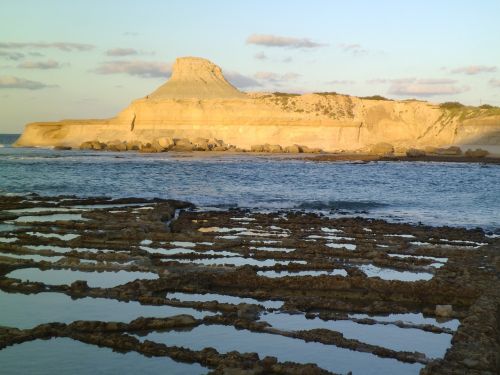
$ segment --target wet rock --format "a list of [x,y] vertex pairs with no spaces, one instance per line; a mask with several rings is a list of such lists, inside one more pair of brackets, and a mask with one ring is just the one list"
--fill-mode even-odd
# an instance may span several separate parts
[[257,320],[259,317],[260,311],[261,309],[256,305],[249,304],[243,303],[238,304],[237,313],[238,318],[242,319],[253,320]]
[[81,280],[76,280],[78,281],[74,281],[70,286],[71,291],[76,292],[85,292],[89,290],[90,289],[87,283],[87,281]]
[[436,305],[435,311],[435,315],[441,317],[451,317],[453,313],[453,310],[452,305]]
[[70,150],[73,148],[69,146],[56,146],[55,145],[54,150]]

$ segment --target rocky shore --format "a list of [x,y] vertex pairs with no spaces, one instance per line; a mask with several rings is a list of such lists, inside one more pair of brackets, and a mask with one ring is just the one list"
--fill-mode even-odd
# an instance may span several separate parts
[[[500,239],[482,230],[405,224],[362,218],[334,218],[302,211],[258,212],[250,210],[203,211],[186,202],[168,200],[81,198],[72,196],[44,197],[34,195],[26,197],[4,196],[0,198],[0,224],[9,229],[0,232],[0,289],[6,296],[17,295],[35,296],[44,293],[68,296],[75,300],[91,298],[166,307],[192,309],[205,315],[177,314],[166,317],[140,316],[128,321],[108,320],[47,321],[29,328],[0,326],[0,349],[34,340],[63,337],[124,352],[132,351],[147,356],[168,357],[176,361],[201,364],[215,374],[325,374],[334,372],[314,364],[282,361],[274,356],[241,352],[236,345],[230,353],[208,347],[201,349],[176,346],[142,338],[152,333],[178,330],[189,331],[201,327],[230,327],[247,332],[348,350],[419,367],[422,374],[495,374],[499,372],[500,354]],[[442,358],[415,349],[410,350],[389,346],[388,337],[381,336],[377,342],[366,342],[363,333],[369,326],[428,335],[429,339],[449,337],[452,343]],[[92,275],[135,273],[150,276],[111,286],[98,285]],[[62,271],[89,277],[64,283],[36,280],[36,274]],[[356,327],[360,335],[355,337],[334,328],[340,322]],[[290,330],[285,323],[293,317],[303,322]],[[25,278],[16,275],[24,271],[32,272]]]

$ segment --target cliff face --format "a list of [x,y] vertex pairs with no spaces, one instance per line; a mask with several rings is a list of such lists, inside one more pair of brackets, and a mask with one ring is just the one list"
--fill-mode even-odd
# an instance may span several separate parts
[[338,150],[355,150],[380,142],[388,142],[398,146],[412,147],[475,144],[500,145],[500,112],[489,110],[449,110],[421,101],[366,100],[355,97],[327,93],[299,95],[287,94],[247,94],[239,91],[226,81],[219,67],[206,60],[198,58],[181,58],[176,61],[171,79],[147,97],[133,101],[129,106],[115,117],[107,120],[65,120],[60,122],[28,124],[23,134],[17,142],[17,146],[79,146],[82,142],[92,140],[107,142],[116,140],[150,142],[159,137],[186,138],[216,138],[241,148],[248,148],[252,145],[267,143],[285,145],[299,144],[331,151]]

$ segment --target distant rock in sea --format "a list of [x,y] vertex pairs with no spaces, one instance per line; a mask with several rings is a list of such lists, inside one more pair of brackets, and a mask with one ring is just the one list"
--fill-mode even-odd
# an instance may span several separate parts
[[408,149],[418,150],[430,147],[447,149],[450,145],[470,148],[500,146],[500,108],[492,107],[484,108],[434,104],[417,100],[389,100],[378,96],[362,98],[330,92],[299,95],[286,93],[244,93],[235,88],[225,79],[221,69],[210,61],[195,57],[184,57],[176,59],[170,79],[148,96],[135,100],[114,118],[100,120],[64,120],[59,122],[33,123],[27,125],[15,146],[50,146],[94,148],[87,145],[99,145],[98,149],[107,149],[117,151],[133,149],[154,152],[170,150],[188,151],[193,150],[239,150],[277,152],[362,151],[383,154],[405,154]]

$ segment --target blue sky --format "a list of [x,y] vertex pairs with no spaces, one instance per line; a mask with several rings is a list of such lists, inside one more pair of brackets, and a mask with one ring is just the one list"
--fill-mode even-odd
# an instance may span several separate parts
[[393,98],[417,98],[434,102],[457,101],[473,105],[484,103],[500,105],[500,21],[500,1],[424,0],[410,2],[391,0],[315,1],[271,0],[263,1],[125,0],[75,1],[53,0],[1,0],[0,10],[0,133],[20,132],[26,122],[59,120],[65,118],[94,118],[111,117],[128,105],[131,100],[148,94],[168,78],[171,63],[178,56],[199,56],[207,58],[219,65],[234,84],[245,91],[281,91],[300,92],[333,91],[361,96],[378,94]]

